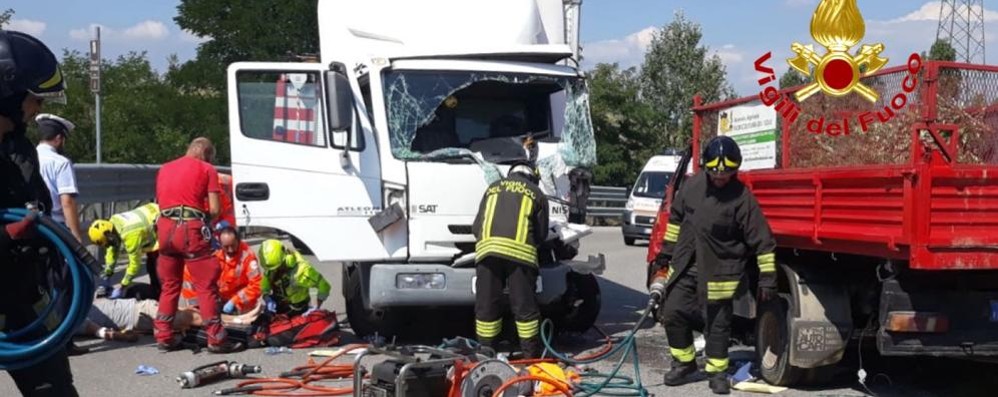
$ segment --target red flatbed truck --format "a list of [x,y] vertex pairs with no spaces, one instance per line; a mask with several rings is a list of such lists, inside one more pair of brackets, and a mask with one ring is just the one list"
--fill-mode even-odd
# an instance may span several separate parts
[[[882,356],[931,356],[987,360],[998,356],[998,67],[944,62],[926,62],[917,75],[918,87],[907,96],[907,106],[892,119],[863,132],[854,121],[848,135],[830,136],[808,131],[807,120],[853,120],[871,104],[859,98],[833,98],[816,95],[800,104],[799,121],[779,126],[777,169],[741,172],[738,177],[754,192],[778,241],[779,301],[756,307],[753,297],[754,284],[745,285],[736,301],[736,314],[752,320],[763,379],[775,384],[815,383],[830,375],[849,344],[873,337]],[[694,105],[693,143],[684,160],[698,164],[699,147],[716,134],[719,113],[735,106],[759,102],[760,95],[714,104]],[[879,109],[899,93],[906,69],[901,66],[862,79],[866,85],[880,89]],[[685,178],[674,178],[657,218],[648,252],[649,272],[659,251],[673,195]],[[795,88],[780,93],[790,95]]]

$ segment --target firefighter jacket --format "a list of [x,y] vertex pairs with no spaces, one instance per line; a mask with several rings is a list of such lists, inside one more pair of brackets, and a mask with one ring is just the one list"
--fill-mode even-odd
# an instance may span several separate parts
[[538,266],[538,247],[547,239],[549,223],[549,214],[547,198],[538,186],[523,177],[515,175],[496,182],[488,187],[483,197],[473,227],[473,232],[476,238],[476,264],[489,257],[495,257],[533,266]]
[[[120,237],[120,245],[108,247],[105,258],[104,276],[109,276],[113,274],[120,250],[123,248],[128,257],[128,263],[125,274],[121,282],[124,287],[130,285],[133,278],[138,274],[141,264],[141,257],[146,253],[158,251],[158,242],[156,234],[156,224],[160,211],[157,203],[149,203],[131,211],[113,215],[109,220]],[[156,264],[147,264],[154,270]]]
[[760,271],[759,285],[763,287],[775,287],[775,254],[776,242],[758,203],[749,189],[736,178],[722,188],[716,188],[709,181],[706,173],[701,172],[684,184],[672,204],[665,239],[664,252],[673,255],[670,272],[670,283],[677,278],[672,274],[680,274],[693,260],[707,285],[708,300],[731,299],[749,261],[755,259]]
[[331,287],[325,278],[297,251],[289,250],[280,271],[271,271],[264,275],[261,285],[263,295],[272,295],[277,302],[285,302],[294,309],[301,309],[307,306],[314,290],[317,303],[327,299],[330,293]]
[[[225,302],[233,302],[239,312],[246,312],[254,308],[261,295],[263,275],[256,255],[250,247],[244,242],[240,242],[236,253],[232,257],[225,253],[224,249],[220,249],[215,252],[215,257],[219,262],[221,270],[217,285],[220,297]],[[189,306],[197,306],[197,296],[192,276],[185,266],[183,282],[182,297]]]

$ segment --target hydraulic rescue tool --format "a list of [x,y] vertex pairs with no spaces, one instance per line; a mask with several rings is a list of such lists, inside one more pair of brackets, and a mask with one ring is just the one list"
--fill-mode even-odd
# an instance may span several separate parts
[[178,376],[177,381],[183,388],[193,388],[224,379],[232,379],[243,378],[247,375],[261,373],[262,371],[261,367],[257,365],[251,365],[241,364],[230,361],[221,361],[205,365],[183,373]]

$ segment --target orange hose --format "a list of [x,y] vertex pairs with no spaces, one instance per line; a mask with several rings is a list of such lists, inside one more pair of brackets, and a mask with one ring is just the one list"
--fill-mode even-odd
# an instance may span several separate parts
[[493,393],[493,397],[501,397],[503,392],[518,383],[529,381],[537,381],[551,385],[557,389],[567,397],[572,397],[573,395],[568,386],[562,382],[537,376],[529,375],[525,375],[510,379],[503,384]]
[[329,364],[334,360],[354,350],[367,347],[367,345],[358,344],[346,345],[341,352],[326,359],[320,363],[296,367],[294,371],[309,370],[301,376],[301,380],[282,378],[267,378],[250,380],[239,383],[237,387],[257,386],[263,388],[249,393],[253,395],[283,397],[292,396],[336,396],[353,395],[352,387],[317,386],[310,383],[323,380],[343,380],[353,376],[353,364]]

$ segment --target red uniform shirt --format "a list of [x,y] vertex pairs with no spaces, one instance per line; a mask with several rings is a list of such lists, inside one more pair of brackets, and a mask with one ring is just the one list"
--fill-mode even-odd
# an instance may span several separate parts
[[221,193],[215,168],[208,163],[188,156],[185,156],[162,165],[157,175],[156,188],[156,197],[160,208],[164,210],[182,205],[208,212],[209,208],[204,208],[209,193]]

